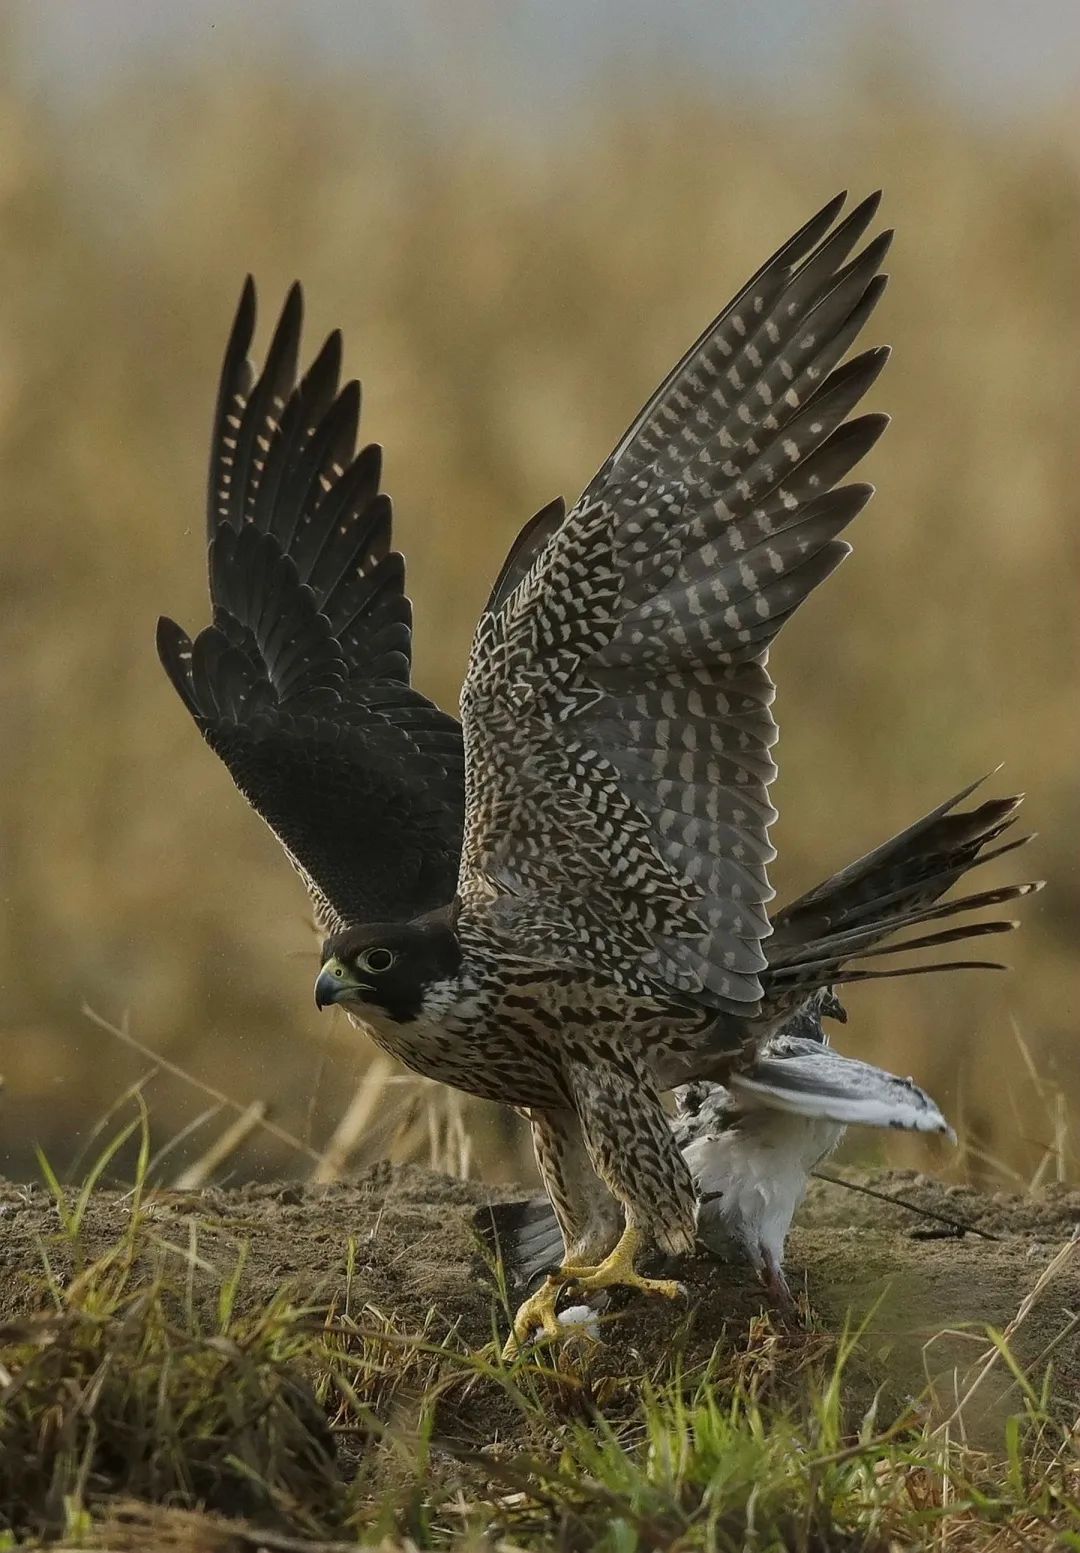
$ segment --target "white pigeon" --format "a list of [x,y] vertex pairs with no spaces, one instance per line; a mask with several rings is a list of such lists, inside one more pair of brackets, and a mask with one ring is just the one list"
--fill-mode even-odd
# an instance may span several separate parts
[[955,1135],[934,1101],[915,1083],[867,1063],[845,1057],[831,1050],[819,1017],[844,1013],[831,993],[824,993],[785,1027],[763,1051],[751,1070],[726,1086],[698,1082],[677,1090],[673,1129],[699,1189],[698,1237],[712,1251],[722,1256],[735,1251],[746,1257],[773,1300],[788,1307],[793,1301],[783,1270],[784,1247],[793,1216],[803,1199],[811,1172],[840,1142],[849,1124]]

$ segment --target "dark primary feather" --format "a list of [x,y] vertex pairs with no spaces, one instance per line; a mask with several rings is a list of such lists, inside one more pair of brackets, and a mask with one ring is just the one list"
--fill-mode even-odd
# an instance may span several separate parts
[[650,400],[570,514],[559,525],[539,521],[522,534],[477,632],[463,703],[470,757],[470,798],[461,889],[540,897],[558,904],[567,924],[552,952],[610,975],[631,993],[683,997],[724,1012],[752,1015],[760,1002],[768,923],[772,761],[772,682],[764,665],[771,640],[802,601],[849,553],[839,536],[872,494],[865,484],[832,489],[881,434],[885,417],[845,418],[875,381],[888,352],[874,349],[839,365],[882,293],[886,233],[848,260],[877,208],[874,195],[830,232],[842,201],[833,201],[792,238],[724,310]]
[[323,925],[330,931],[359,920],[404,920],[444,904],[453,895],[461,840],[464,770],[458,723],[411,688],[411,616],[401,556],[391,550],[391,500],[379,490],[382,451],[374,444],[356,451],[360,406],[359,384],[340,385],[341,336],[331,335],[304,376],[297,379],[303,307],[299,285],[291,288],[258,376],[248,358],[256,321],[256,295],[248,278],[225,353],[214,423],[208,486],[208,563],[213,622],[192,640],[170,619],[159,621],[158,649],[164,668],[204,736],[305,877]]

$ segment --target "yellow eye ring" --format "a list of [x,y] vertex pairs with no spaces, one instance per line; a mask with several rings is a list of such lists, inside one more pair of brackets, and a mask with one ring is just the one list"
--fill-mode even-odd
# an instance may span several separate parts
[[357,958],[357,969],[376,974],[385,972],[392,968],[397,956],[387,948],[376,947],[366,951]]

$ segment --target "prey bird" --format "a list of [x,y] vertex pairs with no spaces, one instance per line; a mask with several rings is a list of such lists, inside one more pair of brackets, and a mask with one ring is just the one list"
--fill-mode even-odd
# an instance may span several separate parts
[[[841,220],[842,195],[809,220],[743,287],[652,396],[571,511],[552,501],[517,536],[478,624],[462,698],[463,730],[410,686],[410,612],[374,446],[355,452],[360,389],[338,386],[341,341],[335,334],[299,379],[300,293],[293,288],[259,376],[246,360],[254,327],[254,287],[246,286],[223,368],[211,464],[208,541],[213,622],[192,640],[168,619],[159,623],[158,652],[188,711],[306,880],[327,938],[315,993],[319,1007],[336,1004],[409,1068],[525,1113],[565,1245],[560,1271],[518,1311],[513,1341],[553,1327],[561,1282],[672,1294],[676,1285],[639,1276],[634,1261],[649,1242],[677,1255],[694,1245],[698,1193],[660,1101],[664,1091],[703,1080],[737,1089],[787,1018],[828,985],[985,961],[865,969],[886,935],[1025,894],[1021,884],[941,904],[942,877],[895,883],[856,864],[769,921],[775,691],[766,664],[775,632],[850,550],[839,536],[870,497],[870,486],[841,483],[886,427],[884,415],[849,416],[880,373],[888,352],[875,348],[840,364],[882,294],[886,232],[851,257],[877,210],[874,195]],[[905,952],[1010,929],[1012,921],[994,919],[934,930],[894,946]],[[993,829],[986,806],[952,818]]]

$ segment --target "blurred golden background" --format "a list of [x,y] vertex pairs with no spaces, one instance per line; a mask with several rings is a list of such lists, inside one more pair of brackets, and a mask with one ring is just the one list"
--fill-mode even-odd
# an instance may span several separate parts
[[[958,1157],[906,1140],[853,1138],[849,1150],[935,1168],[1053,1178],[1070,1169],[1069,1117],[1079,1108],[1080,502],[1075,431],[1080,405],[1080,117],[1063,90],[987,106],[931,84],[917,51],[852,24],[826,74],[787,83],[727,69],[720,89],[700,48],[598,56],[576,83],[557,85],[558,60],[521,61],[509,18],[532,7],[406,5],[405,39],[423,69],[366,54],[361,29],[379,9],[327,7],[355,30],[308,48],[278,7],[193,7],[205,23],[179,46],[124,47],[125,4],[86,8],[87,69],[50,8],[9,9],[0,57],[1,904],[0,1168],[33,1172],[35,1143],[62,1169],[73,1168],[111,1104],[141,1082],[156,1147],[176,1140],[164,1176],[202,1154],[232,1114],[86,1017],[84,1006],[238,1104],[258,1101],[308,1152],[258,1128],[224,1173],[308,1174],[373,1058],[344,1023],[317,1018],[311,999],[314,952],[302,887],[201,740],[157,664],[152,633],[160,611],[195,629],[207,619],[202,533],[205,448],[220,356],[245,271],[261,286],[260,344],[293,277],[308,291],[308,352],[333,325],[345,329],[346,367],[365,382],[364,435],[382,442],[416,609],[418,683],[453,707],[475,616],[515,529],[554,494],[575,495],[684,345],[776,244],[839,187],[885,189],[883,220],[897,226],[889,291],[866,336],[896,349],[871,402],[895,423],[861,471],[879,491],[854,533],[856,554],[783,635],[774,656],[781,726],[777,886],[782,899],[846,862],[1000,761],[994,791],[1027,790],[1024,820],[1041,838],[997,876],[1048,876],[1006,951],[1014,972],[906,980],[850,991],[841,1048],[917,1076],[955,1119],[967,1145]],[[490,1109],[441,1097],[380,1067],[353,1114],[354,1156],[435,1157],[501,1180],[530,1168],[517,1124]],[[505,63],[512,55],[527,87],[518,115]]]

